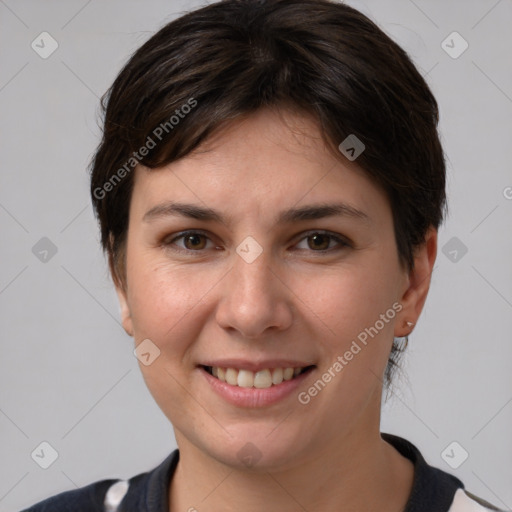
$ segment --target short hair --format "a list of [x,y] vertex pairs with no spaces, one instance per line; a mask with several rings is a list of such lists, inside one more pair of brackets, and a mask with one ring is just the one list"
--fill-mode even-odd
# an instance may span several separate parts
[[[134,167],[139,163],[150,169],[168,164],[186,156],[229,122],[263,108],[287,109],[314,119],[327,146],[340,159],[347,158],[337,147],[349,136],[354,136],[366,146],[356,162],[371,180],[382,188],[391,205],[397,250],[401,265],[408,269],[413,267],[414,249],[423,243],[429,226],[440,227],[446,206],[445,187],[445,160],[437,129],[439,117],[437,103],[427,84],[404,50],[363,14],[347,5],[326,0],[223,0],[190,12],[165,25],[132,55],[102,99],[103,129],[102,139],[91,162],[91,198],[100,225],[102,247],[107,254],[114,282],[124,286],[126,240]],[[395,338],[385,373],[385,385],[389,388],[402,348]]]

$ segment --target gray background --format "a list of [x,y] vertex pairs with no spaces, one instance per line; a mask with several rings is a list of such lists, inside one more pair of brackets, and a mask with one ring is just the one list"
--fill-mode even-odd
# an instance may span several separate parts
[[[129,55],[162,25],[200,1],[28,1],[0,0],[1,74],[0,78],[1,140],[0,224],[2,233],[0,279],[1,344],[0,373],[0,512],[16,511],[48,496],[105,478],[126,478],[154,467],[176,446],[170,425],[146,389],[133,353],[133,342],[120,327],[118,306],[98,242],[99,238],[90,203],[86,167],[98,140],[98,97],[106,90]],[[422,451],[428,462],[458,476],[470,490],[503,508],[512,508],[512,342],[512,240],[511,236],[512,202],[512,69],[510,65],[512,1],[377,0],[351,3],[376,21],[408,51],[427,79],[440,103],[442,137],[448,157],[450,216],[440,232],[440,249],[427,305],[410,341],[404,364],[405,374],[383,411],[382,430],[406,437]],[[42,59],[30,46],[42,31],[48,31],[60,46],[48,59]],[[42,469],[30,455],[45,440],[58,452],[58,459],[47,469]],[[440,45],[455,30],[470,44],[467,50],[455,60]],[[441,454],[454,440],[470,455],[456,470],[448,466]],[[45,236],[57,247],[57,254],[36,257],[31,248]],[[461,41],[448,39],[453,52],[461,49]],[[455,461],[462,452],[458,445],[450,454]],[[463,256],[461,243],[469,250]]]

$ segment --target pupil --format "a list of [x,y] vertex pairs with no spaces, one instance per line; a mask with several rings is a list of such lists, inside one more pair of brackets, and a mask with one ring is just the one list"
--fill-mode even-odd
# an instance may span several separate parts
[[309,244],[311,248],[322,249],[327,249],[329,244],[329,238],[327,235],[321,234],[316,234],[309,237],[313,240],[313,244]]
[[188,235],[186,239],[188,246],[192,246],[188,248],[195,248],[193,249],[201,248],[201,235],[193,234],[192,235]]

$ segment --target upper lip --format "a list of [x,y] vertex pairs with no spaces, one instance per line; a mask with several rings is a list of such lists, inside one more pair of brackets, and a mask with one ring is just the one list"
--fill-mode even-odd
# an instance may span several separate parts
[[205,366],[249,370],[255,372],[265,369],[278,368],[304,368],[315,364],[311,361],[301,361],[286,359],[271,359],[257,361],[241,359],[218,359],[202,362],[199,366]]

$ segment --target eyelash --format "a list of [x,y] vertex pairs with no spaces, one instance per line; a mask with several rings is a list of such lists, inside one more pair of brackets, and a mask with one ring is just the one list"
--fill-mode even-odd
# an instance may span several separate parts
[[[313,230],[305,233],[303,237],[298,241],[296,245],[304,240],[315,235],[323,235],[338,243],[338,247],[320,250],[306,249],[299,249],[314,253],[323,254],[340,250],[345,248],[352,247],[352,244],[347,240],[331,232],[323,230]],[[196,250],[178,247],[175,244],[177,240],[184,239],[188,236],[197,235],[204,237],[209,241],[212,241],[206,233],[200,230],[188,230],[180,233],[170,240],[164,239],[162,245],[164,248],[183,253],[201,253],[207,248]]]

